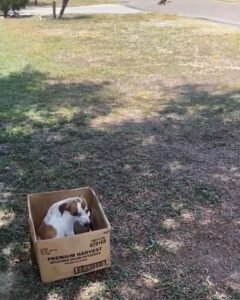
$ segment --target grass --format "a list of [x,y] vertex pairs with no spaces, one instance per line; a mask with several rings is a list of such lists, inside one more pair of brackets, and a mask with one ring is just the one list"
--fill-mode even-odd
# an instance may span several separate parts
[[222,1],[232,3],[239,3],[240,1],[238,0],[220,0]]
[[[240,34],[237,29],[195,20],[149,14],[126,16],[79,16],[77,20],[67,16],[61,21],[33,18],[0,20],[0,155],[1,206],[0,211],[0,261],[1,297],[12,299],[97,299],[190,299],[233,299],[238,293],[236,280],[239,247],[237,239],[239,181],[240,61],[239,45]],[[113,227],[112,242],[113,265],[111,269],[76,278],[68,279],[49,284],[41,283],[37,269],[29,263],[29,251],[26,200],[27,193],[78,187],[91,186],[96,190]]]

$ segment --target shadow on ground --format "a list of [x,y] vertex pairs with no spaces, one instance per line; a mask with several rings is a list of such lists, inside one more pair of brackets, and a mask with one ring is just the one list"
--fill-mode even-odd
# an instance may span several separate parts
[[[11,299],[48,299],[53,295],[62,299],[94,299],[98,296],[104,299],[205,299],[221,293],[233,299],[238,292],[232,275],[239,271],[237,229],[237,201],[240,195],[238,183],[240,171],[239,154],[239,135],[240,129],[239,116],[240,90],[223,93],[204,86],[183,85],[171,89],[172,98],[167,105],[156,110],[155,116],[130,122],[124,121],[117,125],[109,124],[101,128],[91,126],[93,120],[107,115],[122,106],[121,97],[112,82],[64,82],[30,69],[0,78],[1,104],[0,164],[2,171],[0,175],[1,188],[1,213],[4,217],[0,229],[1,268],[6,270],[1,274],[3,284],[2,295]],[[112,242],[113,267],[108,270],[51,284],[41,284],[36,268],[29,263],[29,251],[25,197],[27,193],[78,187],[89,186],[94,187],[102,202],[113,227]],[[167,87],[158,86],[167,92]]]

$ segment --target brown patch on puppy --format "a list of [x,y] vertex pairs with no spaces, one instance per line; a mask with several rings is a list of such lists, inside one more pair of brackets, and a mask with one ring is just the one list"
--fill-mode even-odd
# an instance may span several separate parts
[[63,214],[66,209],[67,211],[67,203],[64,203],[59,206],[59,210],[62,216],[62,214]]
[[45,224],[45,222],[42,222],[42,223],[39,228],[38,232],[38,236],[39,236],[41,240],[51,239],[56,237],[57,233],[57,232],[53,226]]
[[68,212],[69,210],[70,214],[74,216],[74,214],[75,216],[77,212],[78,213],[77,201],[75,200],[74,200],[69,203],[69,207]]
[[62,204],[62,205],[59,206],[59,210],[61,214],[61,215],[65,212],[63,211],[67,211],[72,215],[76,214],[78,211],[77,204],[77,200],[73,200],[68,202]]
[[81,205],[82,209],[84,209],[88,206],[87,203],[86,199],[82,198],[79,198],[83,201],[81,201]]
[[88,205],[86,199],[84,198],[77,198],[73,200],[69,200],[68,202],[64,203],[59,206],[59,211],[61,212],[61,216],[64,212],[64,211],[68,211],[71,215],[75,216],[78,212],[78,210],[77,203],[81,203],[81,208],[83,209],[87,208]]

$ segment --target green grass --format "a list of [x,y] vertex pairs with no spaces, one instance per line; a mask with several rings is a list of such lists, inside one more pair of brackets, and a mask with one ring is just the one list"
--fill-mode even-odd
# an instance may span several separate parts
[[[215,299],[221,293],[225,298],[237,295],[237,291],[230,288],[230,280],[237,263],[238,248],[235,242],[235,215],[238,191],[240,99],[240,55],[239,50],[240,34],[237,29],[195,20],[149,14],[126,16],[80,16],[76,19],[67,16],[61,21],[33,18],[0,20],[0,181],[4,186],[1,196],[0,217],[0,265],[2,282],[12,282],[0,287],[0,296],[11,299],[48,299],[54,295],[60,299],[102,299],[155,299]],[[30,265],[26,203],[26,193],[90,186],[96,190],[113,227],[112,244],[113,268],[81,277],[48,284],[41,283],[36,267]],[[174,222],[175,227],[165,228],[162,223],[167,220]],[[214,265],[217,258],[224,265],[219,268]],[[148,247],[150,239],[154,246]]]

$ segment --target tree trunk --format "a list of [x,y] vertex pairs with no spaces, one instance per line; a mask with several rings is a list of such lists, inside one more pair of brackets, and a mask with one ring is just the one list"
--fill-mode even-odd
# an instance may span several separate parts
[[4,13],[4,17],[5,19],[8,15],[8,9],[5,9],[3,13]]
[[56,1],[54,1],[52,2],[53,14],[53,19],[57,18],[56,17]]
[[34,3],[37,7],[38,4],[38,0],[35,0]]
[[58,19],[59,18],[60,20],[60,17],[61,19],[64,13],[65,9],[67,6],[69,0],[63,0],[62,5],[61,11],[60,11]]

